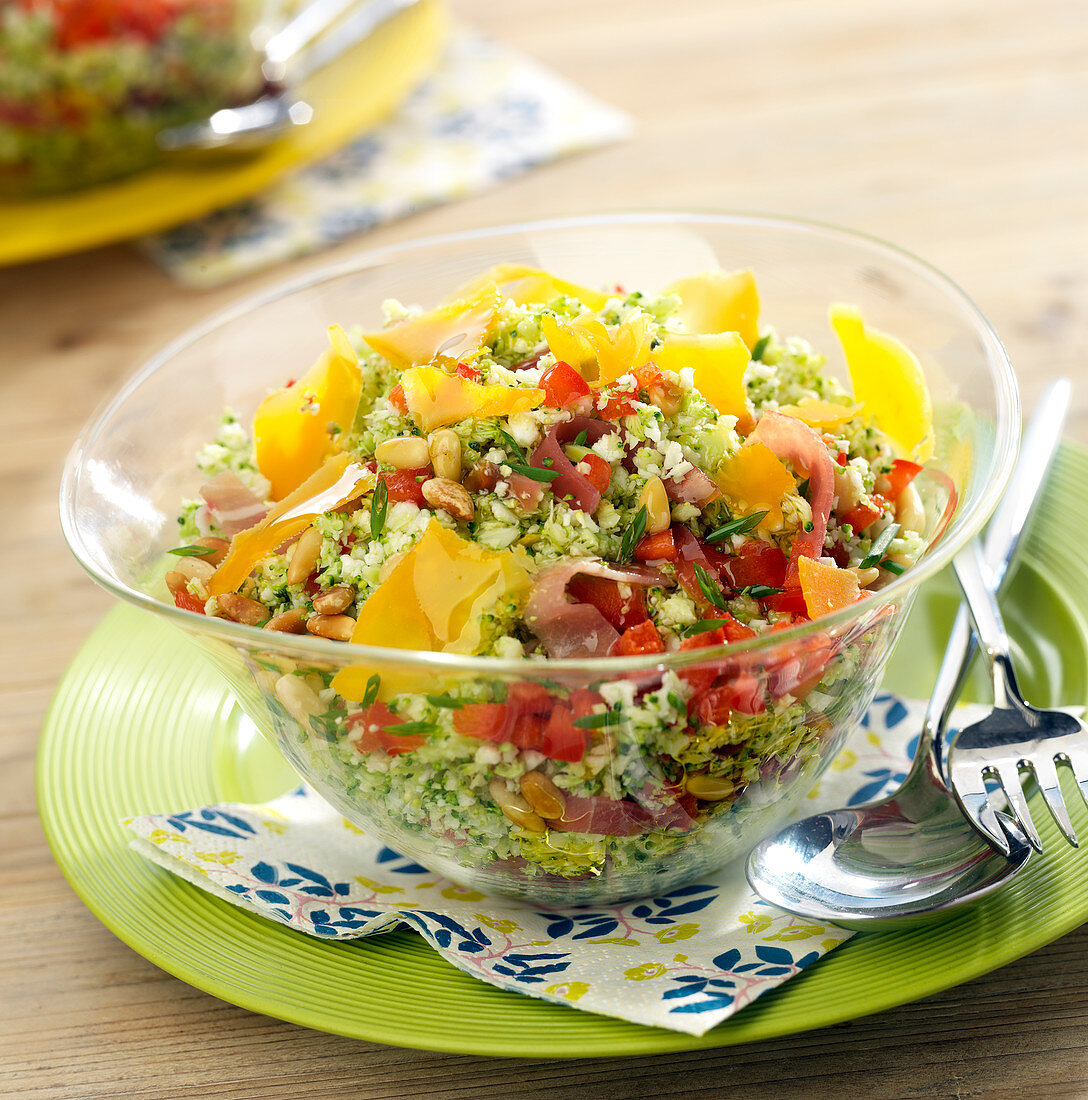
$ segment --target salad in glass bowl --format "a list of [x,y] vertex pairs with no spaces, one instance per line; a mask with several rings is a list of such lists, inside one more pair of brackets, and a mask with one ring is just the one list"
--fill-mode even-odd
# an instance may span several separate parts
[[965,407],[936,406],[923,363],[900,336],[873,325],[861,305],[830,302],[828,329],[851,385],[835,377],[812,335],[781,328],[760,306],[761,269],[710,268],[646,288],[610,279],[580,282],[514,257],[453,285],[439,302],[386,298],[374,323],[333,325],[315,363],[292,362],[247,409],[233,406],[195,453],[195,492],[176,505],[174,546],[145,573],[142,588],[174,602],[176,618],[209,649],[249,710],[308,781],[357,825],[380,834],[392,847],[464,883],[553,903],[597,903],[676,887],[744,852],[807,794],[871,699],[914,592],[914,575],[981,517],[975,447],[1008,448],[1006,411],[988,437]]

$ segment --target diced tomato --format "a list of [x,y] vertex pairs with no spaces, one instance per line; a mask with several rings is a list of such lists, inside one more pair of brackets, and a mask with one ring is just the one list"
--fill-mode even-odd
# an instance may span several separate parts
[[619,582],[607,578],[577,575],[568,583],[567,590],[574,601],[593,605],[616,630],[622,632],[628,628],[647,619],[644,591],[640,587],[628,586],[629,595],[622,595]]
[[846,452],[839,452],[836,456],[836,461],[840,467],[845,467],[848,463],[848,456]]
[[[718,666],[695,666],[678,672],[679,678],[686,683],[697,693],[707,690],[717,678],[719,671]],[[680,650],[689,650],[724,645],[726,641],[724,629],[720,627],[683,639],[680,644]]]
[[604,704],[604,698],[600,693],[591,689],[581,688],[571,692],[568,700],[573,713],[574,719],[584,718],[596,712],[596,708]]
[[756,637],[756,633],[753,629],[742,623],[730,614],[724,613],[721,618],[722,623],[721,630],[727,642],[732,643],[744,641]]
[[890,471],[884,476],[889,484],[889,489],[886,495],[888,500],[895,501],[905,489],[923,469],[922,465],[903,459],[894,459]]
[[551,759],[573,762],[581,760],[585,753],[587,741],[587,732],[574,725],[574,714],[570,708],[557,704],[552,711],[544,728],[539,751]]
[[689,714],[704,725],[723,725],[728,722],[732,712],[732,696],[728,688],[719,686],[707,688],[693,697],[688,707]]
[[577,465],[588,467],[588,471],[578,470],[601,495],[605,494],[611,479],[611,466],[603,457],[591,452],[582,458]]
[[886,502],[883,497],[875,493],[871,498],[871,504],[859,503],[840,519],[843,524],[849,524],[857,534],[862,532],[883,515]]
[[629,628],[623,632],[615,652],[615,656],[630,656],[665,652],[664,644],[657,629],[651,621],[647,620]]
[[479,383],[483,373],[476,367],[463,362],[459,362],[455,370],[455,374],[468,380],[475,383]]
[[781,588],[784,584],[788,563],[786,556],[777,545],[756,540],[752,540],[742,545],[737,554],[729,558],[725,564],[724,568],[734,588],[738,589],[754,585],[765,585],[770,587]]
[[482,703],[478,704],[467,704],[455,710],[453,714],[453,726],[458,734],[476,739],[500,742],[506,740],[507,734],[512,728],[509,712],[505,704],[499,703]]
[[603,405],[597,405],[599,418],[610,421],[617,421],[623,417],[634,413],[637,409],[637,395],[628,390],[621,391],[608,395]]
[[672,530],[668,529],[660,533],[644,536],[636,545],[633,551],[633,557],[640,562],[665,561],[675,561],[677,557],[677,549]]
[[762,714],[767,708],[759,678],[751,672],[741,672],[730,678],[728,682],[722,685],[723,697],[728,699],[734,711],[748,715]]
[[590,394],[591,388],[582,376],[572,367],[561,360],[541,375],[539,386],[545,393],[544,404],[552,408],[563,408],[577,400]]
[[510,683],[507,687],[506,703],[522,712],[542,716],[547,716],[555,703],[547,690],[542,684],[530,681]]
[[383,703],[372,703],[365,710],[349,716],[347,720],[349,727],[360,727],[359,735],[353,740],[358,751],[365,753],[382,750],[391,755],[398,755],[412,751],[422,746],[425,740],[421,734],[409,734],[399,735],[395,732],[397,726],[403,724],[403,720],[397,717]]
[[173,598],[176,606],[181,609],[203,614],[205,613],[205,602],[190,593],[187,589],[182,588],[172,593]]
[[392,407],[398,411],[401,415],[407,415],[408,410],[405,392],[402,385],[398,383],[390,392],[388,399]]
[[762,602],[768,609],[785,614],[791,614],[807,620],[809,616],[807,606],[800,588],[789,588],[782,592],[765,597]]
[[432,476],[431,466],[414,469],[402,470],[379,474],[379,479],[386,484],[389,500],[395,502],[411,502],[420,507],[428,506],[422,492],[422,483]]
[[506,703],[468,704],[456,710],[453,716],[453,724],[456,731],[464,736],[501,743],[509,742],[523,749],[538,749],[541,744],[546,720],[552,711],[554,702],[542,685],[529,682],[508,685]]

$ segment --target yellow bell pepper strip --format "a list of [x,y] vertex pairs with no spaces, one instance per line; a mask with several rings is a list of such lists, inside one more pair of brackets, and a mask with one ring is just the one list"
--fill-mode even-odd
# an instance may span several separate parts
[[542,317],[542,327],[549,349],[558,361],[566,362],[577,370],[590,383],[601,388],[649,361],[651,341],[649,318],[644,313],[637,313],[623,323],[609,328],[594,314],[584,313],[569,323],[564,323],[549,315]]
[[679,295],[681,302],[678,313],[688,333],[697,334],[737,333],[750,350],[758,340],[759,297],[752,270],[743,270],[734,272],[713,271],[677,280],[664,289],[663,293]]
[[487,284],[479,289],[473,296],[444,304],[431,311],[401,321],[381,330],[361,334],[365,343],[395,366],[401,369],[443,361],[452,367],[458,362],[470,362],[480,357],[494,334],[503,298],[494,284]]
[[229,552],[208,583],[209,594],[215,596],[236,591],[259,563],[272,554],[285,542],[304,531],[316,517],[332,511],[374,488],[376,481],[374,473],[347,453],[340,453],[328,458],[320,468],[300,486],[272,508],[262,521],[232,537]]
[[459,375],[451,374],[431,365],[407,369],[402,376],[401,383],[408,412],[421,430],[429,432],[439,427],[466,419],[505,416],[535,408],[544,401],[545,393],[542,389],[479,384]]
[[549,302],[560,296],[574,297],[593,311],[601,311],[608,299],[608,294],[561,279],[543,270],[513,263],[501,263],[459,288],[453,298],[470,298],[491,284],[498,288],[504,299],[512,300],[517,305]]
[[254,416],[253,431],[256,462],[261,473],[271,484],[271,500],[281,500],[313,474],[327,457],[339,450],[338,439],[351,431],[361,395],[361,374],[354,349],[340,325],[328,328],[329,346],[310,370],[292,385],[276,391],[262,401]]
[[770,448],[759,442],[745,444],[722,462],[714,476],[715,483],[728,500],[746,514],[764,510],[768,513],[760,522],[757,529],[770,532],[780,529],[784,523],[781,501],[784,496],[796,490],[797,482],[786,466]]
[[677,373],[686,366],[694,369],[693,381],[696,388],[719,413],[736,416],[738,431],[745,435],[754,425],[754,418],[746,394],[744,375],[750,361],[750,350],[736,331],[708,335],[668,334],[662,345],[652,351],[652,359],[659,368]]
[[864,404],[853,404],[848,406],[812,398],[804,398],[798,405],[782,405],[778,411],[795,417],[804,423],[820,431],[828,431],[833,430],[854,419],[864,408]]
[[798,571],[801,590],[810,618],[814,619],[833,612],[857,601],[862,595],[856,574],[832,564],[828,564],[802,555],[798,560]]
[[[492,550],[464,539],[432,519],[421,539],[405,554],[361,608],[351,639],[353,643],[390,648],[473,654],[481,647],[482,617],[500,601],[524,601],[529,591],[529,572],[513,552]],[[331,686],[348,700],[362,701],[374,669],[353,665],[338,672]],[[384,672],[379,697],[385,699],[407,690],[421,690],[420,674]]]
[[830,310],[830,321],[842,345],[853,386],[855,401],[864,404],[867,423],[876,423],[898,449],[901,456],[924,462],[933,456],[932,404],[921,366],[910,350],[893,337],[867,326],[857,308],[844,304],[834,304]]

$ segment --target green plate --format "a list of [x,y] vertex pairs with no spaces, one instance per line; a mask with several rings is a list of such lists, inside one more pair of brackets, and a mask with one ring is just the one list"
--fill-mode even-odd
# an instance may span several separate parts
[[[643,1027],[498,990],[457,971],[409,931],[341,944],[320,941],[257,918],[174,877],[130,851],[119,817],[221,801],[268,799],[292,785],[291,773],[238,712],[222,682],[179,631],[143,613],[119,606],[99,626],[66,672],[47,717],[38,760],[38,795],[42,817],[56,860],[85,904],[126,944],[168,972],[216,996],[248,1009],[325,1031],[372,1041],[462,1053],[553,1058],[667,1052],[760,1040],[827,1025],[891,1007],[964,982],[1039,948],[1088,920],[1088,856],[1068,847],[1039,812],[1048,854],[1034,859],[1005,891],[967,912],[913,931],[860,934],[813,967],[700,1038]],[[1088,559],[1079,540],[1088,534],[1081,504],[1088,479],[1088,452],[1063,447],[1006,604],[1033,701],[1074,703],[1088,700]],[[923,592],[887,682],[895,690],[924,695],[935,671],[956,600],[951,581],[940,577]],[[1088,830],[1088,810],[1070,795],[1075,825]]]

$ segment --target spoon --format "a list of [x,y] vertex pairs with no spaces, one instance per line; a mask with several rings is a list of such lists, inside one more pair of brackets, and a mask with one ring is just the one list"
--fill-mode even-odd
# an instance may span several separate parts
[[[858,929],[907,927],[974,903],[1007,883],[1026,864],[1032,849],[1010,821],[1008,851],[998,851],[963,817],[944,776],[944,734],[949,715],[963,686],[976,646],[967,609],[961,604],[923,722],[919,745],[908,777],[895,793],[881,802],[817,814],[794,823],[755,846],[745,866],[749,883],[764,900],[795,914]],[[1043,395],[1027,429],[1011,480],[986,533],[983,556],[997,586],[1003,580],[1058,444],[1070,394],[1070,383],[1064,379],[1052,383]]]
[[[400,12],[415,5],[419,0],[338,0],[314,0],[264,44],[262,69],[267,91],[248,104],[219,110],[209,117],[162,130],[155,136],[158,146],[163,152],[176,153],[255,151],[267,146],[293,127],[305,125],[313,118],[313,107],[284,84],[288,71],[295,86],[346,52]],[[313,41],[350,8],[357,8],[321,41]]]

